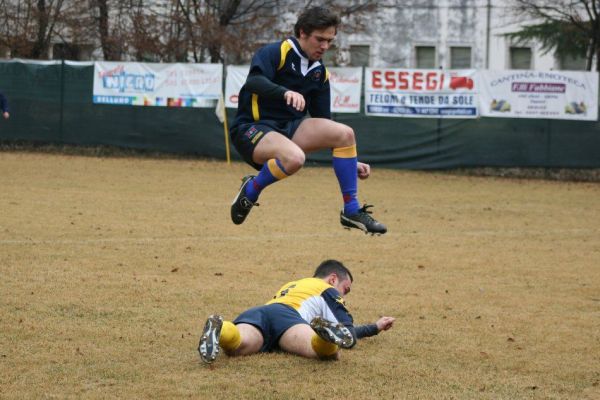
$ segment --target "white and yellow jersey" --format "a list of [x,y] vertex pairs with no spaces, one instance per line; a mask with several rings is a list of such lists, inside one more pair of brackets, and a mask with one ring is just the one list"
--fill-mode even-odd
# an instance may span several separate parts
[[295,309],[305,321],[309,322],[315,317],[319,316],[333,322],[338,322],[348,326],[353,326],[353,319],[345,306],[344,301],[340,294],[335,288],[319,278],[305,278],[299,280],[290,282],[284,285],[267,304],[280,303],[285,304]]

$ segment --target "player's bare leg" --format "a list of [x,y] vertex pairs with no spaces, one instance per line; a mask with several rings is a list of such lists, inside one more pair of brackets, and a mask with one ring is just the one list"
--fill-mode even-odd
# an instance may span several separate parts
[[280,133],[272,131],[265,135],[263,139],[259,142],[254,150],[253,157],[253,161],[259,164],[264,164],[272,159],[276,159],[280,160],[288,175],[294,174],[304,165],[305,159],[305,152],[295,143]]
[[198,348],[201,360],[208,364],[214,362],[220,352],[221,348],[230,356],[237,356],[253,354],[259,352],[263,344],[264,339],[261,332],[254,326],[247,324],[242,324],[234,325],[232,322],[223,320],[222,316],[215,314],[209,316],[206,321],[200,337]]
[[232,204],[231,209],[231,216],[232,220],[235,224],[239,224],[243,223],[253,206],[257,204],[258,197],[261,191],[267,186],[279,180],[284,179],[297,171],[303,166],[305,159],[305,154],[299,147],[286,137],[277,132],[271,131],[264,135],[264,136],[256,146],[253,153],[253,161],[258,164],[262,164],[263,167],[257,176],[250,175],[243,178],[241,187]]
[[344,202],[344,209],[340,215],[340,222],[344,227],[362,229],[365,233],[382,234],[387,232],[386,226],[378,222],[370,215],[371,211],[367,210],[372,206],[366,205],[360,207],[357,196],[358,186],[358,166],[355,136],[351,127],[328,119],[320,118],[308,118],[303,121],[295,132],[292,141],[296,144],[306,153],[329,148],[333,148],[333,167],[339,182]]
[[304,357],[309,358],[334,359],[338,359],[338,346],[321,339],[309,325],[305,324],[299,324],[291,327],[282,335],[279,341],[279,347],[284,351]]
[[236,325],[241,338],[240,346],[235,349],[231,349],[223,348],[228,356],[240,356],[254,354],[259,352],[264,342],[262,334],[255,326],[248,324],[241,323]]

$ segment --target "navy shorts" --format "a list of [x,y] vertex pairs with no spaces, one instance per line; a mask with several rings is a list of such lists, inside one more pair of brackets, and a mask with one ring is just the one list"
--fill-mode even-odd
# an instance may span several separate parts
[[273,303],[252,308],[242,313],[234,320],[234,324],[238,324],[243,323],[252,325],[261,330],[264,342],[260,352],[268,352],[279,349],[278,343],[281,336],[291,327],[298,324],[308,324],[300,315],[298,312],[291,307],[280,303]]
[[230,133],[233,145],[244,160],[246,162],[259,171],[263,166],[254,162],[252,156],[255,148],[260,141],[268,132],[275,131],[291,139],[304,118],[300,118],[293,120],[280,122],[272,120],[261,120],[254,122],[246,123],[242,123],[231,128]]

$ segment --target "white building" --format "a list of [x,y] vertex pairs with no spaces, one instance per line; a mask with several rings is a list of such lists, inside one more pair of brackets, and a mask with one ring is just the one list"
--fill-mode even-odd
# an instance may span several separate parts
[[[513,10],[514,0],[350,0],[348,4],[377,3],[377,10],[366,17],[366,30],[358,33],[347,34],[341,30],[336,41],[334,50],[325,54],[326,65],[414,68],[475,69],[492,69],[585,70],[585,59],[573,60],[559,60],[553,53],[542,54],[537,43],[515,44],[505,34],[517,31],[523,26],[537,22],[515,14]],[[50,46],[48,57],[84,60],[103,58],[100,43],[76,44],[66,45],[57,41]],[[298,13],[305,3],[281,0],[280,6],[270,11],[280,19],[279,31],[291,31]],[[163,0],[148,0],[145,4],[157,15],[167,15],[170,2]],[[0,46],[0,58],[14,57],[7,49]],[[264,43],[275,41],[282,37],[264,37]],[[61,37],[71,37],[68,29]],[[88,38],[87,42],[98,40]]]
[[338,35],[337,54],[329,56],[329,64],[381,67],[422,68],[439,68],[454,69],[463,68],[486,69],[528,69],[545,70],[558,69],[585,70],[585,59],[573,60],[559,60],[551,53],[543,55],[537,43],[515,44],[504,34],[520,30],[521,26],[536,22],[520,18],[513,11],[513,1],[489,0],[390,0],[379,2],[378,11],[371,17],[366,31],[347,35],[342,32]]

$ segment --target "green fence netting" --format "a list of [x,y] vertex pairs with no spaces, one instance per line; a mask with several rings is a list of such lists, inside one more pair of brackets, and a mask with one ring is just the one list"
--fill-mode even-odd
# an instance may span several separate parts
[[[104,145],[135,149],[188,154],[223,159],[226,153],[222,126],[217,119],[213,109],[118,106],[92,104],[93,65],[81,63],[44,63],[9,61],[0,63],[0,88],[8,98],[11,110],[11,119],[0,121],[0,142],[22,141],[40,143],[83,145]],[[509,167],[600,168],[600,127],[598,123],[560,120],[486,118],[474,119],[429,119],[369,117],[362,114],[334,114],[334,120],[350,125],[356,132],[360,160],[392,168],[437,169],[486,166]],[[309,156],[309,160],[318,163],[330,162],[330,152],[319,152]],[[228,110],[229,121],[233,118],[235,110]],[[239,159],[233,148],[232,158]]]

